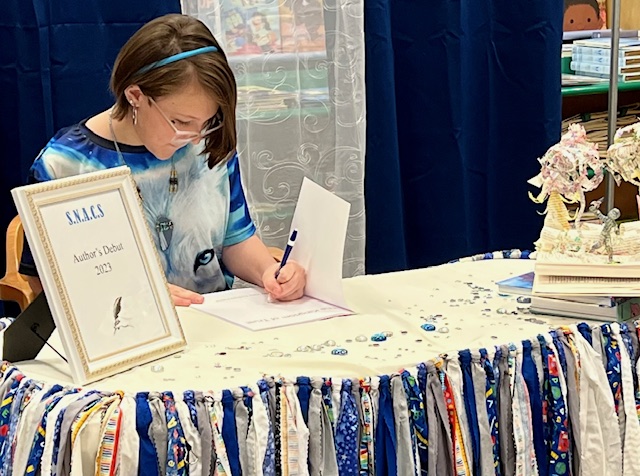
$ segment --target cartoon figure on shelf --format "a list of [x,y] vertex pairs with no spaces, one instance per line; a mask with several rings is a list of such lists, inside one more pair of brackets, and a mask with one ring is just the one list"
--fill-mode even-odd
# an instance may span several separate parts
[[[640,122],[624,127],[618,130],[615,135],[613,144],[611,144],[607,152],[607,168],[612,174],[618,186],[622,180],[629,182],[635,185],[640,189]],[[640,196],[637,194],[638,208],[640,213]]]
[[260,48],[263,53],[272,52],[274,51],[274,46],[277,39],[276,35],[272,30],[266,16],[263,13],[257,12],[252,15],[250,23],[252,39],[255,44]]
[[588,141],[583,127],[578,124],[571,124],[559,142],[550,148],[539,161],[541,165],[541,172],[527,182],[542,189],[536,197],[529,192],[529,196],[535,203],[543,203],[548,197],[545,222],[545,226],[559,230],[569,230],[571,218],[564,203],[579,203],[580,206],[574,217],[574,226],[578,229],[581,216],[584,212],[586,204],[585,193],[595,189],[603,181],[603,165],[600,159],[597,144]]
[[593,30],[602,29],[604,24],[599,3],[597,0],[564,0],[563,31],[572,31]]
[[589,208],[590,212],[594,213],[603,225],[599,241],[593,245],[590,251],[593,252],[598,249],[604,247],[609,259],[609,263],[614,263],[613,256],[612,233],[614,232],[618,235],[620,235],[619,227],[616,221],[620,216],[620,211],[616,208],[612,208],[605,216],[599,209],[602,203],[603,198],[596,201],[592,201]]

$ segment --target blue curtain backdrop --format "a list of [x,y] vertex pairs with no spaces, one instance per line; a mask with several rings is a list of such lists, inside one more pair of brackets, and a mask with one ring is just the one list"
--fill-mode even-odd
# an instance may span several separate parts
[[366,272],[372,273],[437,264],[465,255],[510,248],[531,249],[542,227],[541,208],[528,200],[526,180],[539,172],[537,157],[560,138],[561,116],[560,54],[562,38],[563,0],[365,0],[366,79],[368,120],[365,189],[367,216]]
[[[137,0],[17,0],[2,3],[0,7],[0,144],[0,161],[2,168],[0,175],[0,223],[2,251],[6,245],[4,231],[15,212],[9,189],[25,183],[28,169],[39,151],[59,128],[69,125],[105,109],[113,102],[108,90],[111,67],[120,48],[132,34],[146,22],[163,14],[180,12],[180,0],[156,0],[152,2]],[[4,251],[0,264],[4,271]]]

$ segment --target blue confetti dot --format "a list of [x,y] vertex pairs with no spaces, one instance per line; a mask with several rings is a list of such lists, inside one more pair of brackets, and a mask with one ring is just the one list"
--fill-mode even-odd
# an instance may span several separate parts
[[436,328],[434,324],[428,323],[426,323],[422,325],[421,328],[426,331],[434,331]]
[[332,349],[331,354],[334,355],[347,355],[348,353],[347,349],[341,348],[334,348],[336,349]]
[[387,339],[386,335],[385,335],[382,333],[376,333],[371,336],[371,340],[375,342],[379,342],[386,341]]

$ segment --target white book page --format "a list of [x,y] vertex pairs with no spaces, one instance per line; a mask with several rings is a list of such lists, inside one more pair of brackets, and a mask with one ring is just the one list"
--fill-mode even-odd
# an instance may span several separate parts
[[256,331],[299,324],[353,314],[348,310],[307,296],[291,302],[269,302],[265,290],[258,288],[242,288],[227,291],[212,293],[204,295],[204,304],[192,304],[193,308],[218,317],[229,322],[251,330]]

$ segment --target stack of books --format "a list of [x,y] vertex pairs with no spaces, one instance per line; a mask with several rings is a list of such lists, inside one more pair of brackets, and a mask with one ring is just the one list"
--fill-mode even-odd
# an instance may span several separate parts
[[[578,75],[601,78],[609,78],[610,74],[611,54],[611,38],[593,38],[574,41],[572,51],[572,59],[569,67]],[[618,62],[618,80],[623,81],[640,81],[640,38],[620,38],[620,44]]]
[[623,322],[640,317],[640,297],[619,297],[604,295],[577,295],[552,293],[554,294],[533,294],[533,286],[535,278],[535,272],[531,272],[508,278],[497,283],[499,293],[503,294],[523,296],[531,296],[530,312],[540,314],[568,317],[572,318]]

